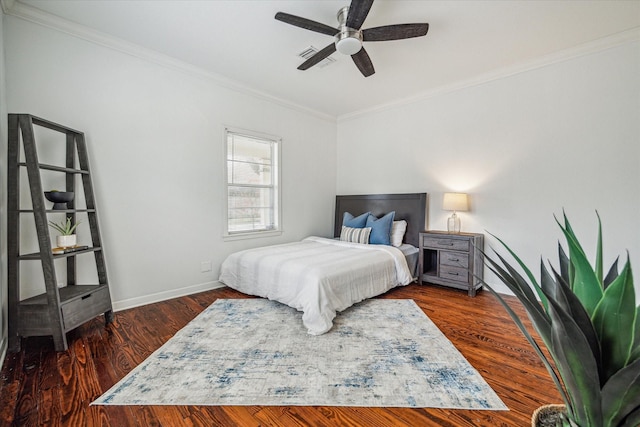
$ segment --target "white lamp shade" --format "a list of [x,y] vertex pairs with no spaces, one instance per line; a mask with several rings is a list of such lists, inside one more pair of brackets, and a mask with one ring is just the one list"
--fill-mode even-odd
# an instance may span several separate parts
[[468,211],[468,197],[466,193],[444,193],[443,206],[443,210],[456,211]]

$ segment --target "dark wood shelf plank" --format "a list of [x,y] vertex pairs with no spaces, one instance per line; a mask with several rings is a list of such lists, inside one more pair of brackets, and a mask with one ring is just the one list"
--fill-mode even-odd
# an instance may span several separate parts
[[[47,213],[95,213],[95,209],[59,209],[57,210],[49,209],[44,211]],[[32,209],[23,209],[18,212],[22,213],[32,213],[35,211]]]
[[[52,165],[39,163],[38,166],[39,169],[54,171],[75,174],[87,174],[90,173],[86,170],[71,168]],[[26,163],[22,162],[18,165],[26,167],[27,165]]]
[[[64,254],[54,254],[53,257],[54,259],[65,258],[81,254],[90,253],[103,250],[101,247],[91,247],[86,249],[78,251],[68,253]],[[32,253],[19,256],[19,260],[40,260],[41,256],[40,253]]]
[[47,128],[56,131],[67,134],[75,134],[79,135],[84,133],[79,131],[78,131],[66,126],[35,116],[26,114],[25,116],[29,116],[31,119],[33,124]]
[[[59,288],[59,294],[61,303],[64,303],[75,300],[107,286],[104,283],[99,285],[75,285]],[[47,294],[43,293],[24,300],[19,303],[22,305],[47,305]]]

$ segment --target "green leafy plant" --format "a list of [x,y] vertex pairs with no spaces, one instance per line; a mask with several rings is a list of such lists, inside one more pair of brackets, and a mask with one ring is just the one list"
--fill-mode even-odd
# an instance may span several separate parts
[[61,233],[61,235],[72,235],[77,227],[81,221],[79,221],[72,225],[71,217],[67,217],[65,221],[61,221],[60,223],[56,223],[52,221],[49,221],[49,226]]
[[499,300],[531,345],[547,369],[567,408],[562,422],[562,426],[599,427],[636,427],[640,425],[640,308],[636,303],[632,271],[628,256],[622,271],[618,272],[618,258],[603,278],[602,247],[602,229],[599,216],[595,267],[591,265],[567,218],[564,214],[564,225],[556,220],[566,239],[569,256],[559,243],[559,269],[541,262],[540,283],[536,279],[531,271],[503,241],[496,237],[524,273],[524,277],[494,249],[498,262],[485,254],[485,264],[515,295],[525,308],[533,326],[547,348],[552,360],[548,359],[521,320],[502,297],[487,282],[482,282]]

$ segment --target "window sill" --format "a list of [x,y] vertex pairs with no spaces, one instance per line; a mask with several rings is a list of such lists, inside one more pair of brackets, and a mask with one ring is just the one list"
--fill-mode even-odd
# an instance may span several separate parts
[[252,232],[233,234],[227,234],[223,235],[223,241],[231,241],[249,239],[278,236],[282,235],[283,231],[281,230],[276,230],[272,231],[268,231]]

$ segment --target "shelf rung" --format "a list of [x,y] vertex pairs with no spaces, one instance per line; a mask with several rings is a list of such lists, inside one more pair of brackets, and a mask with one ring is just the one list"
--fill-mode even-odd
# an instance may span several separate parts
[[[82,174],[88,174],[90,173],[86,170],[71,168],[45,164],[38,164],[38,167],[41,169],[54,171],[67,173]],[[28,165],[24,162],[22,162],[18,164],[25,167]]]
[[[46,213],[94,213],[97,211],[94,209],[62,209],[58,210],[45,210]],[[21,213],[32,213],[35,211],[32,209],[24,209],[19,211]]]
[[82,135],[83,133],[79,131],[73,129],[45,119],[31,115],[30,116],[33,124],[51,129],[55,131],[67,134],[73,134]]
[[[76,251],[64,254],[57,254],[53,255],[53,258],[56,259],[64,258],[81,254],[94,252],[103,250],[100,247],[91,247],[84,250]],[[40,260],[41,258],[40,253],[32,253],[28,254],[22,255],[17,258],[20,260]]]

